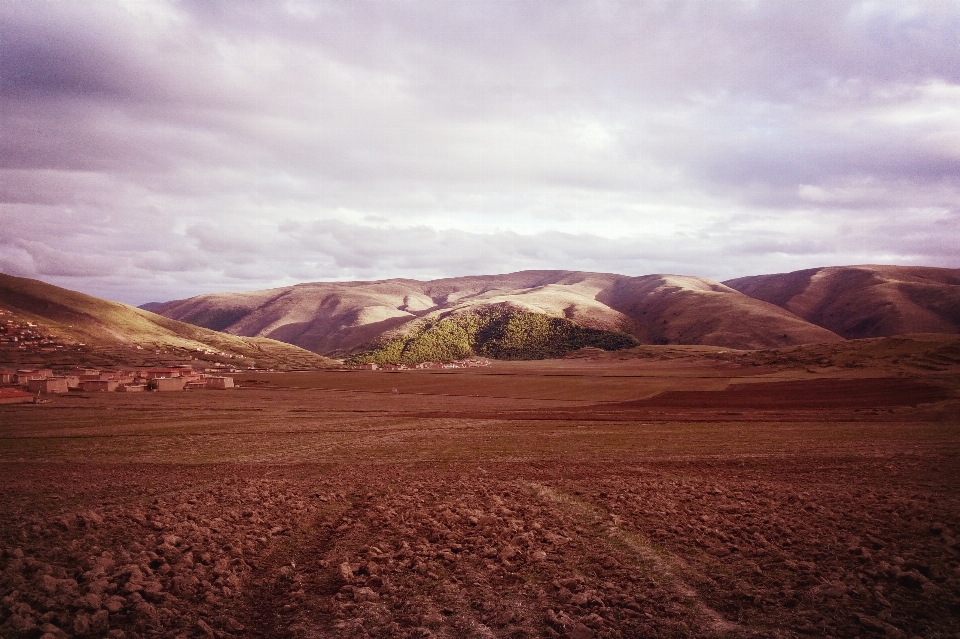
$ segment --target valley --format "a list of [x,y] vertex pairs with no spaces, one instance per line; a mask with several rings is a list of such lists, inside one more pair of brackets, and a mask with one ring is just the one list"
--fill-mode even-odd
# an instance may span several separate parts
[[[445,637],[955,637],[960,630],[960,344],[952,318],[956,285],[944,269],[847,267],[720,283],[693,277],[612,275],[549,271],[447,280],[304,284],[287,290],[208,296],[152,308],[206,327],[21,278],[0,278],[4,380],[40,389],[41,397],[11,388],[0,412],[0,634],[12,638]],[[111,384],[126,389],[169,388],[180,392],[90,392]]]
[[610,352],[586,349],[564,358],[450,370],[254,372],[235,375],[239,388],[228,393],[70,393],[40,405],[0,406],[0,468],[7,479],[0,501],[0,632],[3,636],[220,637],[739,637],[869,636],[948,637],[957,634],[960,602],[960,341],[953,336],[921,335],[764,351],[734,351],[715,347],[645,346]]

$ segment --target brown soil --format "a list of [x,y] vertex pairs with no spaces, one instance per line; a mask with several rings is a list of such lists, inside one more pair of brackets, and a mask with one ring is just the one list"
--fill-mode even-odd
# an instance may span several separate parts
[[515,363],[446,373],[328,372],[253,376],[240,391],[156,394],[71,394],[42,405],[0,407],[0,636],[6,637],[885,637],[958,637],[960,630],[960,368],[953,364],[921,376],[879,366],[828,379],[797,369],[733,363],[704,356],[690,360]]
[[616,407],[646,407],[766,409],[784,410],[797,409],[840,409],[909,406],[946,400],[952,396],[951,389],[916,380],[897,378],[868,378],[864,379],[818,379],[777,382],[738,384],[723,391],[668,391],[646,400],[619,403]]

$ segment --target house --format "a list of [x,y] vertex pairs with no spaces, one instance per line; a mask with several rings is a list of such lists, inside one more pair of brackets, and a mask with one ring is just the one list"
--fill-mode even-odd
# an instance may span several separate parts
[[206,384],[204,381],[196,380],[191,381],[186,379],[184,382],[184,390],[201,390],[206,388]]
[[99,369],[87,368],[79,368],[69,371],[74,375],[81,376],[88,375],[95,376],[99,376]]
[[365,364],[361,364],[356,368],[363,370],[377,370],[379,366],[375,363],[363,363]]
[[124,392],[142,392],[146,390],[146,386],[141,384],[130,384],[128,385],[122,385],[117,388],[117,391]]
[[85,381],[81,381],[80,386],[83,391],[92,392],[112,392],[118,390],[119,383],[114,380],[87,380]]
[[67,379],[63,377],[51,377],[43,379],[32,379],[28,381],[27,390],[32,393],[66,393],[69,391]]
[[151,385],[154,390],[159,391],[184,391],[184,381],[178,377],[158,377],[151,380]]
[[17,371],[15,383],[25,386],[30,379],[44,379],[48,377],[53,377],[52,369],[26,368]]
[[14,383],[16,375],[13,371],[0,371],[0,384],[10,384]]
[[234,388],[234,382],[233,378],[224,376],[225,377],[208,377],[206,380],[206,387],[208,388],[221,389]]
[[142,372],[142,376],[147,379],[170,378],[180,377],[181,369],[175,368],[157,368],[155,369],[149,369]]
[[0,388],[0,404],[31,403],[35,401],[35,397],[31,394],[14,388]]

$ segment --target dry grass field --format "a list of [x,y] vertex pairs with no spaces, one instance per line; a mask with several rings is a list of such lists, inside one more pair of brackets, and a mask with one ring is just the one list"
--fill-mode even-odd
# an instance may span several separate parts
[[0,406],[0,637],[19,637],[960,637],[960,363],[953,337],[940,354],[913,356],[901,342],[867,345],[859,356],[844,344],[777,356],[698,348],[666,348],[534,362],[496,362],[488,368],[445,371],[337,371],[238,375],[242,388],[224,392],[71,394],[42,405]]

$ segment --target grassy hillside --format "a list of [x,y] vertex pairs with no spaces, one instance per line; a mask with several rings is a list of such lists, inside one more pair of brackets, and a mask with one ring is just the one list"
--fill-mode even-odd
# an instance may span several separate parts
[[923,267],[864,265],[810,269],[788,273],[743,277],[724,283],[749,296],[775,304],[810,322],[829,329],[848,339],[866,338],[918,333],[960,333],[960,269]]
[[0,350],[0,361],[17,362],[25,358],[30,361],[58,359],[66,363],[101,363],[134,364],[190,358],[272,368],[313,368],[333,365],[330,360],[291,345],[269,339],[232,336],[174,320],[123,304],[104,300],[35,280],[0,274],[0,308],[10,313],[6,318],[23,323],[30,322],[65,346],[57,352]]
[[742,349],[776,348],[808,343],[825,343],[842,341],[841,337],[773,304],[752,298],[720,283],[693,276],[649,275],[635,278],[623,278],[597,296],[599,300],[633,320],[633,333],[642,343],[666,345],[706,345]]
[[581,348],[590,347],[606,350],[616,350],[635,346],[639,342],[632,336],[624,333],[583,327],[567,319],[521,310],[506,303],[473,308],[441,318],[422,322],[411,332],[387,338],[369,351],[352,358],[351,362],[399,363],[412,364],[427,361],[452,361],[476,355],[507,360],[527,360],[559,357]]

